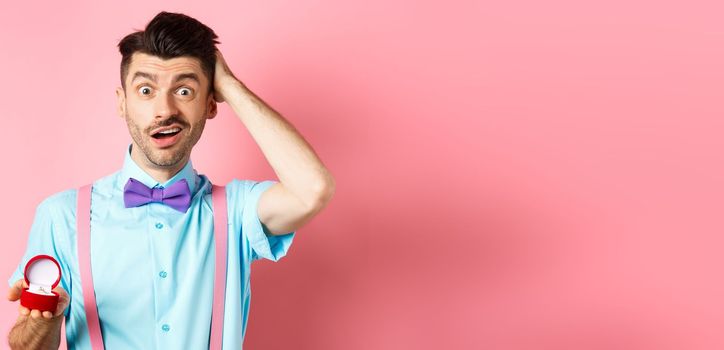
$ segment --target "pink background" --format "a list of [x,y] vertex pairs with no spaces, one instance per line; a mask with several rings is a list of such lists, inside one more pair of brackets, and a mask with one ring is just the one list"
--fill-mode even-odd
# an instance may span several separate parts
[[[252,277],[253,299],[245,348],[255,349],[724,349],[724,266],[723,165],[724,8],[719,1],[688,2],[687,6],[655,1],[539,1],[350,2],[316,1],[217,2],[178,1],[149,5],[147,1],[26,4],[3,5],[0,15],[0,91],[4,200],[0,203],[4,226],[0,238],[0,278],[7,279],[22,255],[36,204],[50,194],[89,182],[119,169],[129,138],[124,121],[116,116],[114,89],[119,83],[117,42],[127,33],[146,24],[160,9],[187,13],[214,28],[223,43],[219,46],[236,75],[298,128],[337,179],[337,193],[327,209],[299,232],[288,256],[278,263],[255,262]],[[240,121],[225,104],[218,118],[210,122],[193,156],[195,167],[219,183],[235,178],[276,179],[274,173]],[[16,304],[0,301],[0,331],[5,337],[16,317]]]

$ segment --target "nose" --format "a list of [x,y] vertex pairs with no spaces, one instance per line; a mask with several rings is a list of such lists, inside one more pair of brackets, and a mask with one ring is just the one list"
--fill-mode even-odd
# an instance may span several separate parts
[[167,119],[174,116],[178,115],[178,109],[176,105],[173,97],[166,94],[159,94],[155,101],[154,110],[155,119]]

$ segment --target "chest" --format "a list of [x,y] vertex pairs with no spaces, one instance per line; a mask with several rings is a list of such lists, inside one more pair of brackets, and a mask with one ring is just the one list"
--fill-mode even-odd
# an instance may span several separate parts
[[[91,261],[99,310],[108,305],[122,305],[126,308],[137,308],[137,313],[162,312],[167,309],[188,307],[203,297],[194,291],[213,283],[214,260],[213,213],[210,207],[199,201],[193,204],[185,214],[162,204],[154,203],[135,208],[114,207],[114,203],[95,202],[99,208],[92,207],[91,218]],[[133,296],[133,300],[129,300],[128,295]]]

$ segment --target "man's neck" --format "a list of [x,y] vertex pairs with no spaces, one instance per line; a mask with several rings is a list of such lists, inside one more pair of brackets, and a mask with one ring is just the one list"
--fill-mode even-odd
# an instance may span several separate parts
[[162,184],[170,179],[183,169],[188,161],[188,156],[177,164],[172,166],[166,167],[159,166],[151,163],[143,153],[137,151],[135,147],[131,146],[131,159],[144,171],[156,181]]

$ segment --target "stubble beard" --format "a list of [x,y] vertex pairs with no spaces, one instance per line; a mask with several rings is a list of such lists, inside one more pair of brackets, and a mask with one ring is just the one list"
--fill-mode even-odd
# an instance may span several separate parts
[[[150,163],[158,167],[172,167],[187,158],[190,154],[193,147],[200,138],[205,125],[205,118],[200,119],[196,124],[189,128],[189,124],[179,118],[170,118],[160,125],[156,124],[150,127],[145,131],[129,117],[126,111],[125,116],[129,131],[134,142]],[[188,132],[192,133],[183,138],[175,145],[170,148],[161,150],[154,149],[150,139],[150,131],[160,126],[172,125],[175,121],[181,124],[184,128],[183,132]]]

